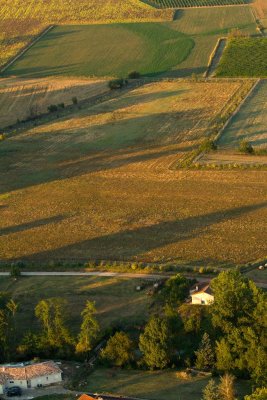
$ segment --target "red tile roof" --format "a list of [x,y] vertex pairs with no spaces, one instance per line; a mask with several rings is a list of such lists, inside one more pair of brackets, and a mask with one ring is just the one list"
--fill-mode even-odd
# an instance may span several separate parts
[[62,372],[60,368],[52,361],[45,362],[39,363],[23,366],[4,366],[0,367],[0,384],[4,384],[8,380],[29,380],[38,377],[50,375]]

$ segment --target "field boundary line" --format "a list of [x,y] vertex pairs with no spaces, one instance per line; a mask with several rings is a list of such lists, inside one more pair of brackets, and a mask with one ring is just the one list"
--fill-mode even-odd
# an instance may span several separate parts
[[261,81],[261,79],[258,79],[248,92],[246,96],[244,98],[240,103],[236,109],[231,115],[228,119],[215,137],[214,140],[216,142],[221,138],[225,130],[231,122],[232,120],[237,114],[248,99],[253,93],[254,91]]
[[[225,45],[222,53],[222,55],[227,44],[227,37],[220,37],[217,41],[217,42],[211,54],[210,55],[209,60],[206,71],[204,72],[203,76],[204,78],[208,78],[209,76],[213,77],[212,76],[211,74],[210,76],[211,68],[212,66],[218,51],[220,48],[220,47],[224,40],[225,41]],[[219,64],[221,57],[220,57],[217,64]]]
[[22,49],[20,50],[18,54],[5,65],[1,68],[0,73],[2,74],[20,58],[34,45],[41,39],[57,25],[50,25],[47,27],[36,37]]

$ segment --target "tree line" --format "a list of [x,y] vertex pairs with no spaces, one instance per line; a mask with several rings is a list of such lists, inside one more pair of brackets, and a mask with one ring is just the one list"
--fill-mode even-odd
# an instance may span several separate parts
[[[179,274],[169,278],[159,292],[154,295],[152,312],[148,321],[138,329],[125,330],[119,329],[110,336],[100,354],[98,362],[111,366],[140,368],[153,370],[174,367],[186,367],[211,372],[215,375],[230,376],[252,379],[258,387],[265,386],[267,382],[267,328],[267,309],[266,293],[236,270],[229,270],[221,273],[210,282],[215,301],[212,305],[207,306],[187,304],[184,300],[188,298],[191,284],[189,280]],[[19,305],[6,293],[0,293],[0,352],[1,362],[14,360],[15,354],[22,358],[43,357],[74,358],[88,359],[93,348],[101,339],[101,330],[95,315],[96,311],[95,304],[88,300],[81,314],[81,321],[78,335],[74,336],[66,324],[67,304],[65,300],[58,298],[43,299],[35,306],[35,314],[40,329],[36,332],[29,331],[20,339],[16,324],[16,317]]]

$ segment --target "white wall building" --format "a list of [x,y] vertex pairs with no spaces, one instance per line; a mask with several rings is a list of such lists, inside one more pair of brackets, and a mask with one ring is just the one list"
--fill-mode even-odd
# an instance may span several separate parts
[[8,387],[18,386],[22,389],[35,388],[37,387],[49,385],[54,383],[58,383],[62,381],[62,372],[58,365],[52,361],[46,361],[48,362],[37,363],[28,365],[20,364],[14,366],[12,365],[6,365],[0,366],[0,394],[3,394]]
[[194,289],[190,291],[190,293],[192,300],[192,304],[196,304],[207,305],[212,304],[214,301],[214,297],[210,288],[209,283],[204,283],[200,285],[197,285]]

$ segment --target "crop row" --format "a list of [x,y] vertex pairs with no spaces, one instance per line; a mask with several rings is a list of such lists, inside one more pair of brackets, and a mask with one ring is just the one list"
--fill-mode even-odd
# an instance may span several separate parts
[[248,0],[150,0],[150,3],[155,4],[155,6],[162,8],[170,8],[189,7],[193,7],[214,6],[235,5],[246,4]]

